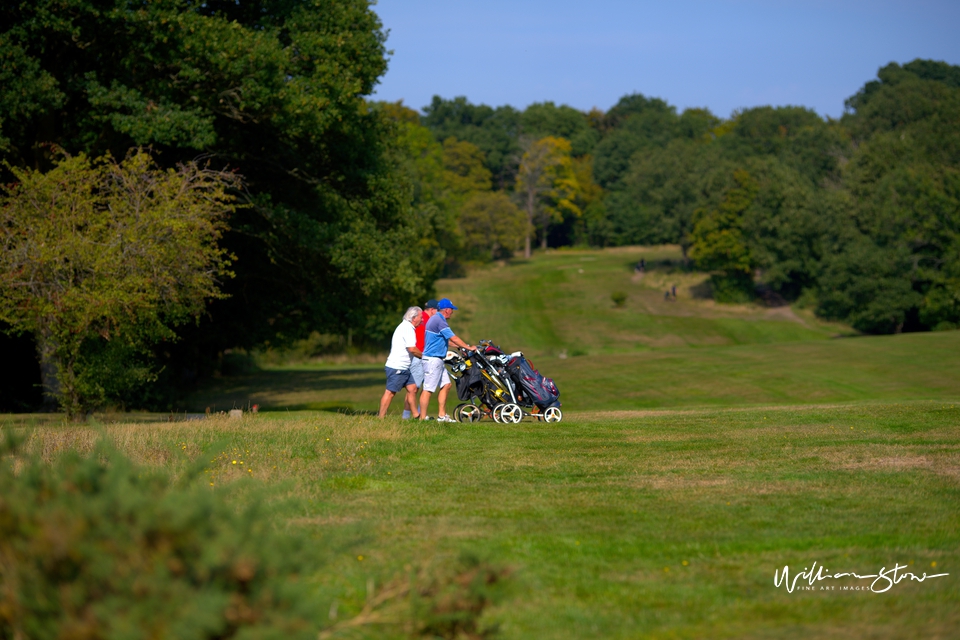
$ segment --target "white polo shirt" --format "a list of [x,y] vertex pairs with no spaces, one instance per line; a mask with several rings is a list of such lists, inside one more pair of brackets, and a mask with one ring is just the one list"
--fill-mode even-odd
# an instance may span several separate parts
[[392,338],[391,349],[385,366],[390,369],[401,370],[409,369],[411,362],[411,356],[407,348],[410,347],[416,347],[416,333],[414,325],[405,319],[398,326],[395,330]]

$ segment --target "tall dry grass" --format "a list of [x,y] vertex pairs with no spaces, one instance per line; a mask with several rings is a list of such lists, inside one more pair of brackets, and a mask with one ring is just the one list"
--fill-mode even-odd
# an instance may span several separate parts
[[200,466],[210,485],[214,487],[245,477],[268,481],[292,481],[301,488],[334,475],[360,474],[420,446],[436,427],[394,420],[382,421],[366,416],[320,413],[311,415],[277,418],[248,414],[239,419],[216,415],[207,418],[169,422],[121,422],[99,425],[53,424],[31,427],[0,427],[0,432],[10,430],[26,437],[24,451],[52,464],[68,449],[89,454],[100,439],[106,438],[121,452],[139,464],[166,468],[177,477]]

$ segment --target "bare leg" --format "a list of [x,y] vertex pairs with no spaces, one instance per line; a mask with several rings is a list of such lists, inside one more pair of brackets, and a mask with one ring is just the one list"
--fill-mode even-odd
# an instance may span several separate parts
[[389,390],[385,390],[380,402],[380,407],[378,417],[384,418],[392,400],[395,395],[395,393]]
[[422,390],[420,398],[420,419],[424,419],[427,415],[427,411],[432,392],[426,390]]
[[412,415],[417,413],[415,410],[416,403],[417,405],[415,394],[411,394],[408,388],[405,395],[404,402],[404,406],[405,410],[410,412]]
[[448,384],[440,388],[438,395],[438,416],[446,416],[446,400],[448,392],[452,384],[448,383]]
[[411,413],[411,417],[415,419],[419,418],[419,412],[417,408],[416,395],[417,388],[415,384],[406,386],[405,406]]

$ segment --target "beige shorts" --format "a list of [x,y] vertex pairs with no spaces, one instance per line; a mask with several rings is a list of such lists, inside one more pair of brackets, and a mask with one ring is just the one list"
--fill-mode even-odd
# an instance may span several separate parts
[[438,389],[450,384],[451,381],[442,359],[438,357],[426,357],[422,359],[424,374],[423,390],[433,393]]

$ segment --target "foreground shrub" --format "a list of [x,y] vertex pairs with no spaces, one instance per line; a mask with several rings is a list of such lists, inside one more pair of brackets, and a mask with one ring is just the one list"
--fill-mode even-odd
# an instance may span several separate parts
[[205,638],[259,637],[311,637],[303,594],[296,578],[300,569],[316,568],[296,538],[277,536],[255,506],[239,512],[216,494],[193,483],[178,487],[157,471],[138,468],[109,446],[100,443],[90,457],[68,452],[52,466],[21,453],[7,444],[0,474],[0,638],[109,638],[132,637]]
[[461,562],[454,567],[439,567],[390,582],[378,592],[369,592],[364,602],[344,600],[345,616],[331,615],[329,599],[338,588],[316,580],[333,553],[301,534],[277,532],[270,517],[255,499],[229,500],[230,492],[199,482],[200,471],[175,483],[160,470],[138,467],[111,446],[101,441],[87,457],[71,450],[49,464],[9,441],[0,445],[0,640],[161,638],[184,640],[214,638],[325,638],[360,632],[366,637],[486,637],[493,631],[477,623],[485,608],[495,600],[507,573],[476,561]]

